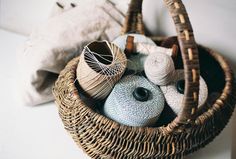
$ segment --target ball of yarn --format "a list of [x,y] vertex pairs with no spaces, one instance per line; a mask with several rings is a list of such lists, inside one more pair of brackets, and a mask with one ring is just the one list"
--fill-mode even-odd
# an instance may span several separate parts
[[175,68],[178,69],[183,69],[183,64],[181,52],[180,47],[177,36],[173,36],[169,37],[163,41],[162,40],[161,46],[167,48],[172,48],[174,44],[175,45],[178,46],[177,54],[175,58],[174,57]]
[[[173,111],[177,114],[182,110],[182,101],[184,97],[184,94],[180,93],[177,88],[177,82],[181,80],[184,80],[184,70],[180,69],[182,70],[176,70],[173,81],[168,85],[166,86],[162,86],[160,87],[165,97],[167,104],[171,107]],[[206,102],[208,95],[208,89],[206,84],[203,78],[201,77],[200,76],[199,93],[199,103],[198,107],[201,108]]]
[[102,99],[106,98],[111,91],[116,82],[120,79],[126,69],[127,61],[125,54],[115,45],[110,43],[106,41],[96,41],[86,45],[80,57],[80,60],[78,64],[77,71],[77,78],[80,85],[83,90],[90,96],[96,99]]
[[148,79],[152,82],[157,85],[165,85],[169,83],[173,80],[173,76],[175,71],[174,63],[171,57],[168,55],[164,53],[155,53],[148,55],[148,56],[145,62],[144,67],[145,73]]
[[[142,43],[156,46],[155,42],[153,41],[149,38],[143,35],[139,34],[125,34],[127,35],[123,35],[116,38],[113,42],[115,44],[123,51],[125,50],[126,44],[126,40],[128,36],[133,36],[134,38],[134,43]],[[144,62],[147,56],[147,54],[142,52],[138,52],[135,54],[131,54],[131,57],[130,55],[128,63],[126,68],[138,71],[143,71],[144,69]]]
[[164,97],[160,89],[155,85],[150,82],[145,78],[141,76],[130,75],[122,78],[115,86],[113,90],[107,99],[104,105],[104,114],[111,119],[117,122],[125,125],[134,126],[153,126],[157,121],[164,107]]

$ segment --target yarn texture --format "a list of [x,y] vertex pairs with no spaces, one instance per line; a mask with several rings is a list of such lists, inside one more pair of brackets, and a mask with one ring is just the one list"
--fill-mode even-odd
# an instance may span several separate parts
[[81,87],[87,94],[96,99],[102,99],[106,98],[111,91],[116,82],[120,79],[126,69],[127,61],[125,54],[115,45],[110,43],[106,41],[98,42],[95,41],[87,45],[84,49],[81,55],[79,63],[77,69],[77,78],[79,83]]
[[[159,88],[150,82],[145,78],[141,76],[129,75],[121,79],[115,86],[113,90],[107,99],[104,105],[104,114],[111,119],[125,125],[134,126],[154,126],[157,121],[164,107],[164,98],[163,94]],[[142,87],[150,91],[149,95],[148,100],[144,101],[137,101],[133,95],[134,90],[139,87]]]
[[[182,70],[176,70],[175,75],[173,80],[170,84],[166,86],[162,86],[160,87],[162,91],[164,94],[166,101],[168,104],[177,115],[181,110],[182,108],[182,101],[184,97],[184,94],[179,93],[176,87],[177,81],[185,79],[184,78],[184,70],[180,69]],[[200,76],[199,93],[199,103],[198,108],[200,108],[206,103],[208,96],[208,89],[206,84],[203,78],[201,77]]]
[[175,70],[174,63],[171,57],[168,55],[164,53],[159,52],[157,53],[149,54],[145,62],[144,67],[145,73],[148,79],[152,82],[157,85],[165,85],[169,83],[173,80]]

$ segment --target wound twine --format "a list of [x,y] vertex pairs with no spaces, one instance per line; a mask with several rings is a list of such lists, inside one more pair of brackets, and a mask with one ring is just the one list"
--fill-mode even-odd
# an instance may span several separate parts
[[148,79],[152,82],[157,85],[165,85],[169,83],[173,80],[175,70],[174,63],[171,57],[168,55],[164,53],[159,52],[157,53],[149,54],[145,62],[144,67],[145,73]]
[[[168,104],[177,115],[182,109],[182,101],[184,97],[184,94],[179,93],[176,86],[177,82],[177,81],[185,79],[184,78],[184,70],[176,70],[175,73],[175,75],[173,80],[170,84],[166,86],[162,86],[160,87],[162,91],[164,94],[166,101]],[[199,103],[198,108],[201,108],[205,103],[207,99],[208,95],[208,89],[206,84],[203,78],[201,77],[200,76],[199,93]]]
[[[117,122],[125,125],[134,126],[154,126],[158,119],[164,107],[164,102],[165,102],[163,94],[159,88],[159,87],[155,85],[150,82],[145,78],[141,76],[130,75],[122,78],[115,86],[113,90],[107,99],[104,105],[104,115]],[[134,90],[138,87],[142,87],[150,91],[149,96],[146,101],[140,101],[136,99],[133,95]]]
[[127,61],[125,54],[115,45],[106,41],[97,42],[99,41],[95,41],[85,46],[80,57],[80,60],[77,69],[77,79],[81,87],[87,94],[96,99],[105,99],[111,91],[116,82],[120,79],[126,69]]

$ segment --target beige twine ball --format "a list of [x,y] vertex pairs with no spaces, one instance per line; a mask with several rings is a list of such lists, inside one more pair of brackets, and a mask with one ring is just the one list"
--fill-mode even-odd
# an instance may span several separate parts
[[85,47],[80,57],[80,60],[77,69],[77,79],[82,89],[90,96],[96,99],[105,99],[111,91],[115,84],[121,77],[125,71],[127,63],[126,55],[115,45],[106,41],[95,41],[85,46]]

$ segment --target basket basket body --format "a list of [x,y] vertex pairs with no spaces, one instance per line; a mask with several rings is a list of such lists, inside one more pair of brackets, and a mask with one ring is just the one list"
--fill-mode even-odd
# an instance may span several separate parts
[[[165,158],[180,158],[185,155],[197,150],[210,142],[218,135],[228,122],[234,109],[235,99],[235,87],[231,88],[231,93],[227,95],[223,94],[220,97],[209,109],[195,120],[195,124],[190,127],[185,126],[183,131],[177,129],[171,133],[166,133],[166,127],[151,128],[131,127],[121,125],[95,112],[83,103],[79,97],[77,88],[75,86],[74,81],[76,78],[76,68],[79,61],[79,56],[68,63],[65,69],[61,73],[55,85],[53,90],[56,101],[59,107],[59,113],[66,129],[72,136],[74,140],[90,157],[95,158],[107,157],[108,158]],[[228,66],[220,55],[211,50],[207,49],[210,55],[214,57],[221,65],[223,67]],[[229,87],[229,85],[234,86],[233,81],[231,81],[225,88]],[[222,103],[222,99],[224,99],[225,103]]]
[[[235,106],[236,89],[232,70],[224,58],[219,54],[208,48],[197,45],[196,46],[205,50],[211,57],[217,61],[224,73],[225,77],[225,85],[219,98],[206,110],[200,114],[195,114],[191,121],[182,122],[185,118],[178,117],[168,125],[154,128],[146,127],[132,127],[123,125],[111,120],[96,112],[84,103],[81,99],[75,83],[76,77],[76,70],[80,57],[77,57],[70,61],[65,68],[60,74],[54,86],[53,91],[59,110],[59,114],[66,129],[70,134],[75,142],[92,158],[112,158],[116,159],[133,158],[135,159],[140,158],[169,158],[180,158],[201,148],[210,142],[221,132],[228,122],[231,116]],[[144,33],[142,24],[134,25],[133,23],[139,23],[141,15],[139,14],[128,14],[139,18],[132,21],[128,18],[126,19],[127,25],[132,22],[132,26],[125,26],[123,31],[125,32],[137,30],[142,30],[138,33]],[[137,6],[135,11],[139,12],[141,7]],[[160,38],[156,38],[156,43],[160,43]],[[133,0],[137,2],[142,0]]]

